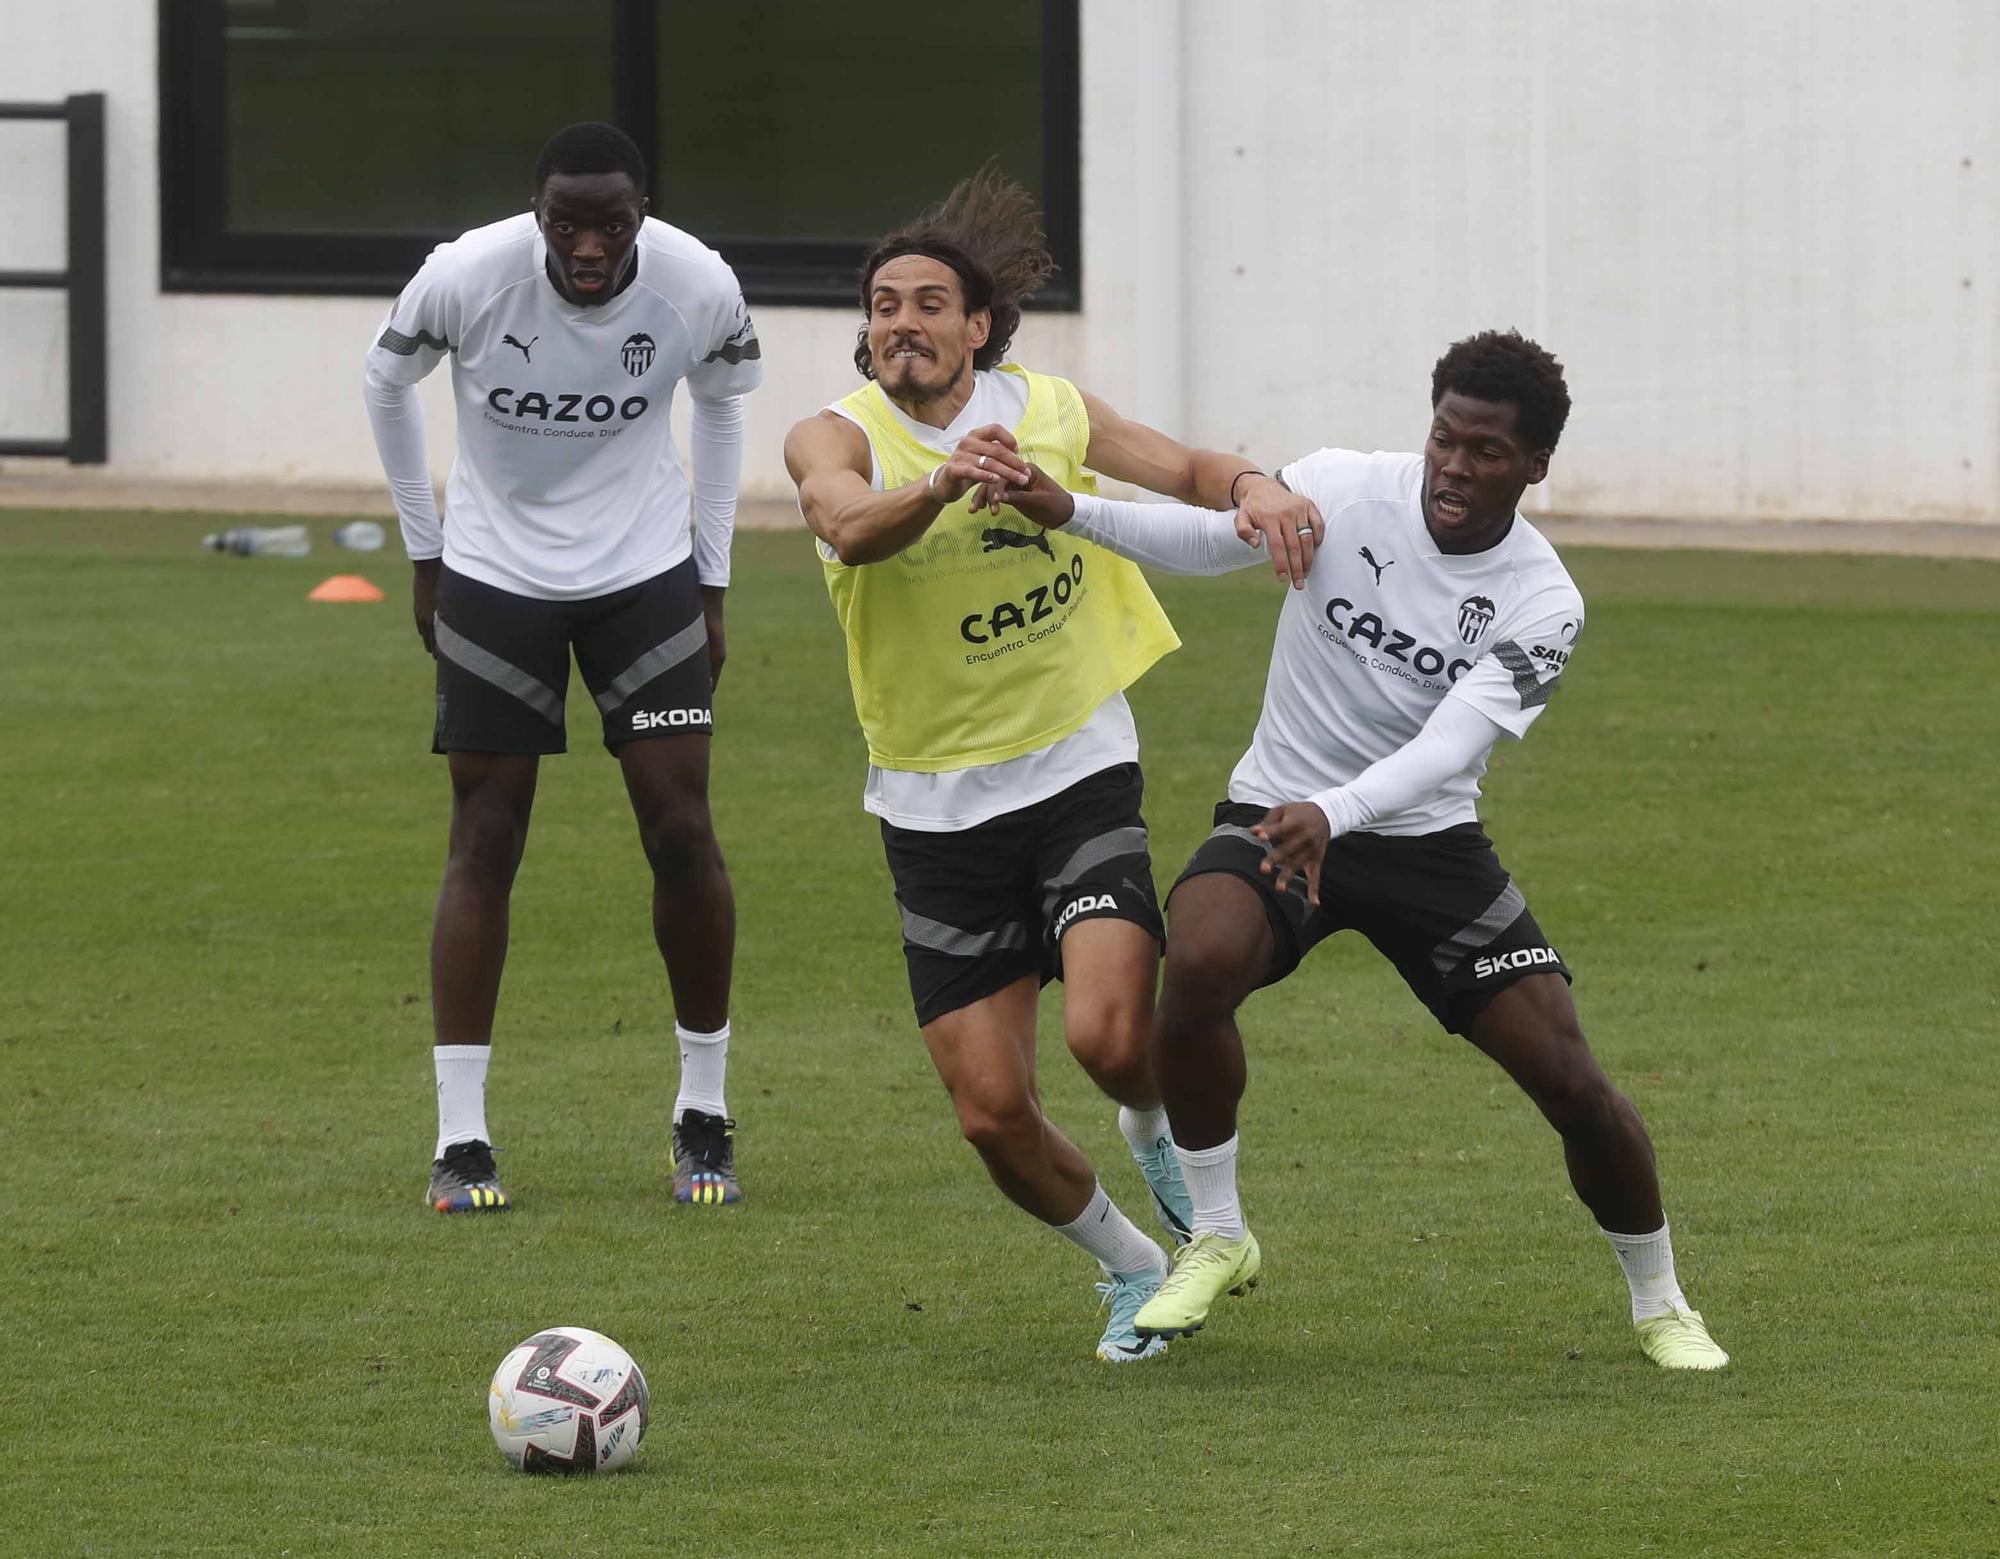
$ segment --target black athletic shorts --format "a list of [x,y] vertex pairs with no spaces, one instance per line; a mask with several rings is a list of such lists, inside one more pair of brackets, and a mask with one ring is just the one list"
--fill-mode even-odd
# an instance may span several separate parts
[[602,714],[604,745],[613,749],[640,738],[712,730],[711,691],[706,632],[693,558],[661,574],[605,596],[563,601],[523,597],[441,568],[435,621],[437,706],[433,751],[511,755],[552,754],[566,751],[564,712],[572,645],[579,669]]
[[1263,986],[1285,979],[1315,945],[1339,930],[1359,930],[1395,965],[1407,984],[1447,1031],[1463,1035],[1495,993],[1529,974],[1553,972],[1570,981],[1570,970],[1545,937],[1477,822],[1409,838],[1351,832],[1332,841],[1321,867],[1318,909],[1307,903],[1305,876],[1295,873],[1282,894],[1259,868],[1268,847],[1250,833],[1269,808],[1225,801],[1215,808],[1215,829],[1196,851],[1175,885],[1201,874],[1225,871],[1257,889],[1275,936],[1275,956]]
[[908,830],[883,822],[882,835],[903,925],[904,948],[918,1025],[922,1026],[993,994],[1028,973],[1039,973],[1043,983],[1062,977],[1060,938],[1078,921],[1099,918],[1130,920],[1159,940],[1163,932],[1141,807],[1144,780],[1136,762],[1104,770],[1041,802],[963,830],[942,833]]

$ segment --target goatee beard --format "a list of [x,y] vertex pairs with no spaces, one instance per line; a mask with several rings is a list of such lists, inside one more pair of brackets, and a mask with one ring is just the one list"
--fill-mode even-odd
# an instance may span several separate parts
[[894,392],[898,398],[919,405],[926,405],[949,396],[953,386],[950,381],[937,384],[923,384],[912,379]]

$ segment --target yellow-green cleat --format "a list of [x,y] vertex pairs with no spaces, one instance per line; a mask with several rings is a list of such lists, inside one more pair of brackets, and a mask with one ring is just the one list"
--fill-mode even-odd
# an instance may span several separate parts
[[1156,1293],[1135,1315],[1132,1327],[1141,1336],[1173,1337],[1191,1334],[1205,1325],[1213,1302],[1225,1292],[1239,1297],[1258,1284],[1262,1256],[1254,1235],[1247,1233],[1239,1240],[1232,1240],[1211,1230],[1196,1233],[1189,1242],[1172,1252],[1172,1269]]
[[1730,1356],[1711,1339],[1700,1312],[1676,1305],[1668,1314],[1634,1323],[1642,1352],[1657,1364],[1666,1369],[1711,1371],[1722,1369],[1730,1363]]

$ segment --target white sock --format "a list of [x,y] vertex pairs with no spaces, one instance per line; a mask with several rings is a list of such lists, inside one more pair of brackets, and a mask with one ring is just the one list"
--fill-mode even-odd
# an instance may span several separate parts
[[1667,1314],[1675,1307],[1689,1308],[1676,1279],[1669,1227],[1665,1222],[1653,1233],[1637,1235],[1600,1230],[1611,1245],[1626,1276],[1631,1294],[1632,1316],[1635,1323]]
[[679,1089],[672,1116],[677,1122],[688,1109],[715,1116],[727,1117],[724,1092],[730,1025],[726,1022],[714,1033],[696,1033],[676,1022],[675,1033],[678,1041],[681,1064]]
[[1214,1232],[1232,1240],[1242,1239],[1247,1232],[1236,1187],[1236,1166],[1239,1138],[1234,1134],[1225,1142],[1210,1148],[1193,1150],[1177,1145],[1176,1151],[1193,1207],[1193,1233]]
[[1143,1112],[1121,1104],[1118,1113],[1119,1129],[1135,1154],[1152,1149],[1163,1137],[1171,1141],[1171,1132],[1164,1106],[1157,1106]]
[[1167,1269],[1167,1258],[1159,1246],[1118,1209],[1100,1184],[1094,1185],[1093,1196],[1081,1215],[1073,1222],[1057,1227],[1057,1232],[1089,1252],[1110,1275],[1162,1275]]
[[484,1090],[491,1050],[487,1045],[434,1045],[434,1067],[436,1079],[439,1130],[433,1159],[442,1157],[446,1148],[456,1143],[476,1140],[491,1143],[484,1112]]

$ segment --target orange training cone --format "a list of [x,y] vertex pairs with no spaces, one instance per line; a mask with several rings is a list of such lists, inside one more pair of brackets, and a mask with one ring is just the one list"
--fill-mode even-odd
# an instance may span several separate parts
[[378,602],[385,599],[384,592],[364,577],[350,574],[341,574],[329,577],[309,593],[308,600],[319,602]]

